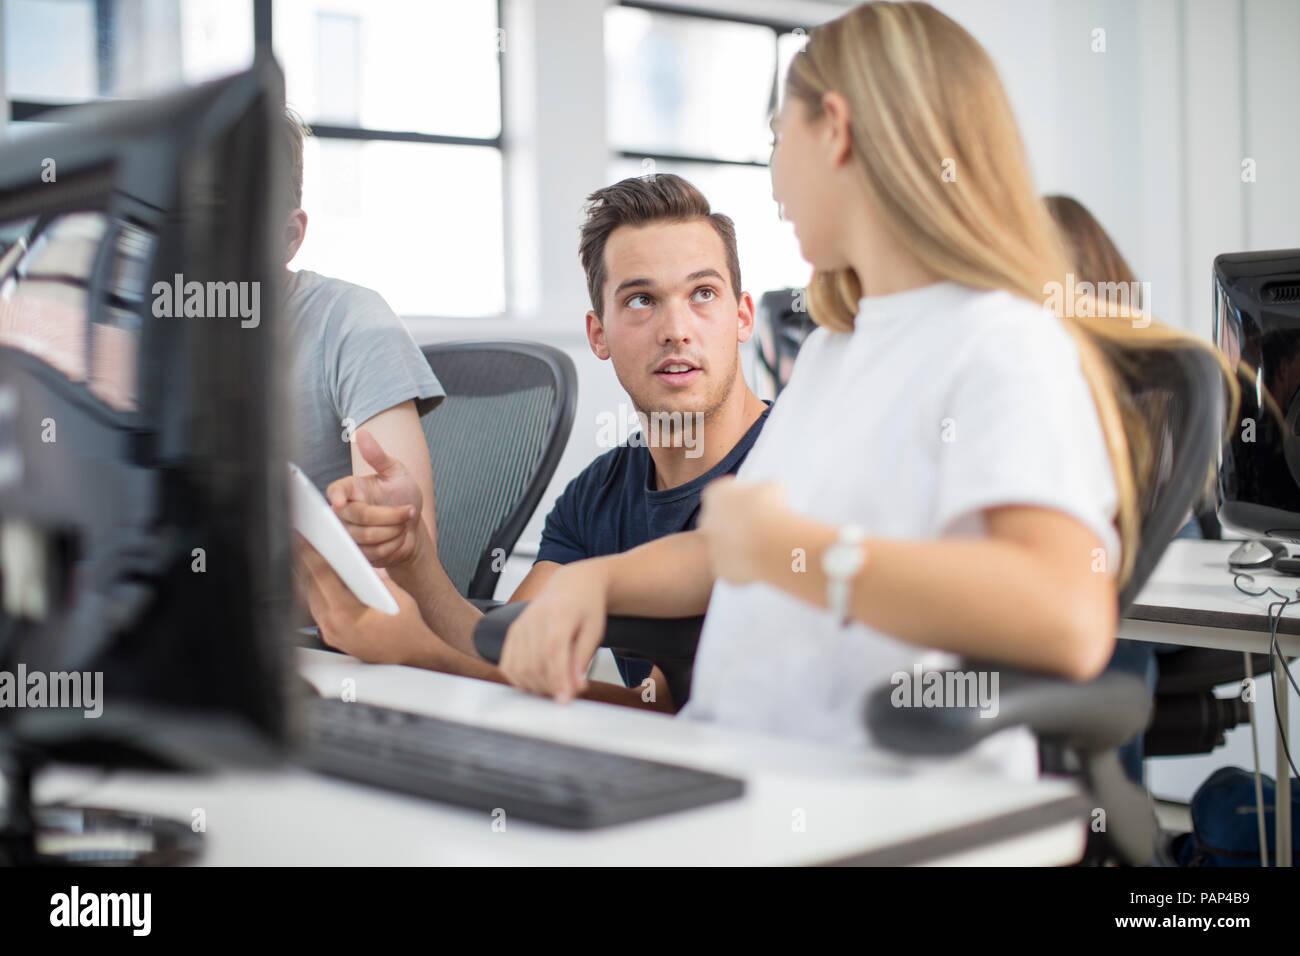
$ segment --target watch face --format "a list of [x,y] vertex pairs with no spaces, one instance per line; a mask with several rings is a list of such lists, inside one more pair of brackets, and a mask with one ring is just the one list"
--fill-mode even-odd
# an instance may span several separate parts
[[852,545],[837,544],[833,546],[825,553],[823,561],[823,571],[829,576],[840,578],[846,577],[855,573],[861,565],[861,555],[859,549]]

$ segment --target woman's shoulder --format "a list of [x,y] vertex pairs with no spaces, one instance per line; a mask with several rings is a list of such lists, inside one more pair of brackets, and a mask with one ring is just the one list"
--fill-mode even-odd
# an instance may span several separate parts
[[953,331],[963,340],[968,358],[982,358],[993,356],[1021,361],[1036,359],[1046,362],[1077,361],[1077,347],[1063,321],[1045,306],[1003,290],[979,291],[970,298]]
[[1060,321],[1044,303],[1032,301],[1003,289],[973,290],[966,302],[967,311],[978,321],[988,325],[1004,326],[1009,328],[1024,327],[1038,327],[1046,318],[1059,327]]

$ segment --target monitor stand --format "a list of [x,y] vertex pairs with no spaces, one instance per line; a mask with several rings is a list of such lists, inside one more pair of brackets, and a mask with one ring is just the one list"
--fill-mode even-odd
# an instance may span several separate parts
[[202,836],[181,821],[114,809],[78,807],[61,804],[34,807],[31,800],[31,786],[37,763],[26,749],[0,741],[0,775],[3,779],[3,791],[0,795],[0,866],[104,866],[183,865],[195,862],[202,849]]

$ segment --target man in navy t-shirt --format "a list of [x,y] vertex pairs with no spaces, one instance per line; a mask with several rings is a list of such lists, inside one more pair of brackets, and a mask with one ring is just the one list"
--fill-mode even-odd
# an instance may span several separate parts
[[[752,447],[767,417],[766,408],[725,456],[703,474],[671,487],[659,487],[653,451],[642,444],[623,444],[598,458],[570,482],[546,517],[537,563],[548,562],[562,565],[581,559],[619,553],[657,538],[695,528],[701,490],[716,478],[736,472]],[[625,685],[636,688],[653,673],[651,664],[615,657]],[[675,450],[660,448],[661,453]]]
[[[602,426],[596,438],[613,446],[571,481],[548,515],[537,561],[510,600],[531,600],[563,564],[619,552],[694,526],[703,486],[738,469],[759,434],[769,407],[748,388],[741,371],[738,347],[754,332],[754,307],[751,295],[742,291],[734,226],[689,183],[672,174],[626,179],[589,196],[579,249],[593,308],[585,315],[589,345],[598,359],[611,361],[632,406],[600,413],[606,424],[639,421],[641,428],[621,443]],[[472,633],[480,613],[456,592],[437,559],[436,542],[418,520],[404,467],[359,432],[359,445],[376,474],[341,479],[329,488],[329,499],[373,565],[385,567],[400,589],[397,620],[366,613],[333,574],[314,560],[304,585],[310,602],[330,612],[328,624],[316,616],[326,641],[362,659],[411,664],[503,682],[501,671],[476,655]],[[618,661],[625,687],[591,682],[584,696],[613,703],[672,710],[681,705],[658,690],[643,700],[640,683],[650,677],[656,689],[668,687],[657,667],[639,662]]]

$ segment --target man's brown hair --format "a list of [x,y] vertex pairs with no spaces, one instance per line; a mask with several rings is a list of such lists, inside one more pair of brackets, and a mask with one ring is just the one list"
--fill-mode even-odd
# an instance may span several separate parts
[[311,133],[309,129],[296,112],[291,109],[286,109],[283,127],[283,134],[287,143],[288,173],[290,212],[302,207],[302,199],[304,172],[304,138]]
[[579,254],[586,276],[592,307],[598,317],[603,319],[603,291],[606,279],[604,256],[605,245],[611,233],[620,226],[641,226],[657,222],[686,222],[702,219],[708,220],[723,242],[730,281],[737,299],[741,292],[740,270],[734,224],[728,216],[711,211],[708,201],[698,189],[676,174],[658,173],[624,180],[596,191],[588,197],[584,209],[586,217],[581,229]]

